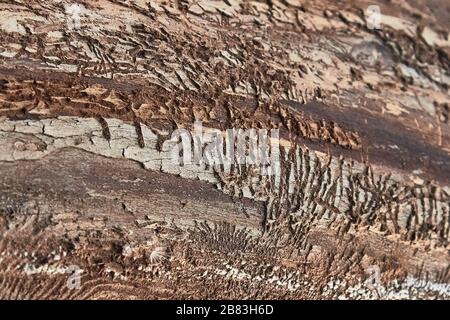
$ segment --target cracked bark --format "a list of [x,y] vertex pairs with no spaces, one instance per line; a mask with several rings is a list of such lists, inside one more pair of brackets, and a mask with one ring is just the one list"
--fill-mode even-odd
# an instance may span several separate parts
[[[42,299],[146,298],[150,299],[195,298],[449,298],[450,162],[449,120],[450,44],[448,10],[433,11],[432,1],[391,2],[388,6],[381,4],[381,30],[368,30],[363,12],[368,4],[363,1],[338,4],[326,1],[272,1],[270,5],[259,1],[99,1],[82,1],[80,28],[68,28],[66,12],[72,1],[0,1],[0,271],[0,297]],[[209,130],[235,128],[280,129],[281,171],[273,176],[260,176],[252,167],[189,165],[178,166],[170,155],[176,141],[169,139],[176,128],[192,130],[196,120]],[[75,265],[82,269],[81,288],[68,288],[69,267]],[[380,282],[369,284],[374,269],[380,272]]]

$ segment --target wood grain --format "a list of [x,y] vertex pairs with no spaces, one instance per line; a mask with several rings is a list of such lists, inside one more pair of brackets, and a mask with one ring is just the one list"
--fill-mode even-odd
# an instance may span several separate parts
[[[9,299],[356,299],[450,298],[450,142],[449,138],[450,66],[449,5],[444,1],[380,1],[381,28],[369,29],[364,12],[373,1],[235,1],[142,1],[138,0],[30,1],[1,0],[0,7],[0,298]],[[178,129],[194,130],[195,121],[208,130],[245,129],[278,129],[280,134],[280,171],[272,176],[261,175],[254,166],[180,165],[171,159],[172,135]],[[80,288],[71,288],[73,265],[80,269]]]

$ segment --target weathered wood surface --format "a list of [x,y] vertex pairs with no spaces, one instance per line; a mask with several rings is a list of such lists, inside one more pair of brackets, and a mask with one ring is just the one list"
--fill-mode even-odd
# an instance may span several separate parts
[[[368,29],[364,11],[373,1],[260,1],[106,1],[60,1],[4,1],[0,3],[0,298],[151,298],[445,298],[450,298],[449,236],[450,224],[450,142],[449,138],[450,68],[449,4],[445,1],[393,1],[381,4],[381,29]],[[191,130],[196,120],[211,129],[243,128],[280,129],[281,141],[281,173],[263,177],[249,167],[179,166],[169,158],[170,134],[179,127]],[[72,265],[82,269],[80,288],[68,287]],[[75,9],[81,20],[73,19]]]

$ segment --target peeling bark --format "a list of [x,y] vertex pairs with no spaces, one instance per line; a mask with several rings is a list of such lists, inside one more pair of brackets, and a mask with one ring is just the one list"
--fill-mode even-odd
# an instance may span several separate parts
[[[434,11],[433,2],[449,8],[444,1],[392,1],[388,6],[381,4],[381,28],[368,29],[365,1],[270,1],[121,1],[117,0],[81,1],[76,8],[73,1],[4,1],[0,2],[0,297],[12,299],[55,299],[142,298],[149,299],[216,298],[237,299],[450,298],[450,139],[449,114],[450,92],[450,43],[448,10]],[[205,131],[223,133],[227,129],[279,129],[280,163],[273,175],[262,175],[254,165],[177,163],[172,153],[179,140],[172,138],[177,129],[194,130],[194,122],[201,122]],[[80,288],[69,286],[74,265],[81,271]],[[77,9],[80,21],[67,14]]]

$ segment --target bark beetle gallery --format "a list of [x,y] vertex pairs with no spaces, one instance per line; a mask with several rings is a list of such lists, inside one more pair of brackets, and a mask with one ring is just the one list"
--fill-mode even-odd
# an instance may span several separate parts
[[[0,0],[0,297],[4,299],[424,299],[450,298],[450,125],[450,4],[447,0],[335,1],[146,0]],[[196,122],[203,128],[195,134]]]

